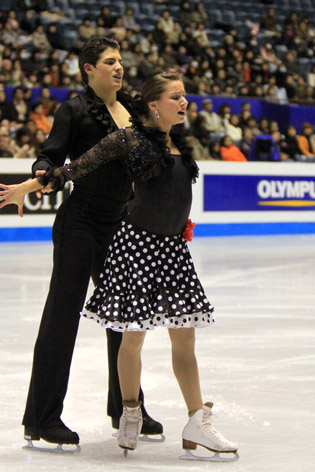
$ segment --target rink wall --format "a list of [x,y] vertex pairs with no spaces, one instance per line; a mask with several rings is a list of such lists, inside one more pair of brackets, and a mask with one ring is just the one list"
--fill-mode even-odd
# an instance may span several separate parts
[[[315,107],[310,105],[305,106],[293,104],[278,104],[262,99],[256,99],[245,97],[240,98],[222,97],[211,97],[192,95],[187,95],[188,102],[195,101],[198,105],[199,112],[202,108],[202,101],[206,98],[211,98],[213,102],[213,111],[218,112],[220,106],[225,103],[230,105],[232,113],[239,114],[241,110],[242,103],[246,102],[250,103],[251,108],[251,112],[258,120],[263,117],[269,120],[277,120],[280,130],[283,134],[289,124],[295,125],[299,134],[304,121],[314,123]],[[50,88],[51,95],[61,103],[68,98],[71,91],[69,89],[55,88]],[[32,96],[31,101],[32,103],[40,97],[41,88],[37,87],[32,89]],[[8,102],[12,101],[12,95],[15,87],[11,86],[6,86],[5,89]]]
[[[196,224],[195,236],[212,236],[245,235],[315,233],[315,164],[289,163],[264,163],[256,162],[238,163],[240,162],[199,162],[200,176],[197,183],[193,187],[194,196],[191,217]],[[24,218],[18,217],[16,206],[11,205],[0,210],[0,241],[51,240],[51,229],[56,211],[62,202],[71,192],[72,184],[69,182],[63,191],[55,195],[45,196],[39,201],[33,193],[25,199]],[[32,161],[28,159],[1,159],[1,183],[8,184],[20,182],[29,177]]]

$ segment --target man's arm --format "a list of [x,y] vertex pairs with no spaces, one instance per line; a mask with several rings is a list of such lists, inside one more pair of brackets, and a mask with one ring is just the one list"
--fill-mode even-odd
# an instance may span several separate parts
[[52,129],[42,149],[32,167],[33,176],[35,176],[36,171],[41,170],[46,171],[54,167],[63,165],[70,151],[73,140],[73,134],[75,131],[75,121],[73,107],[68,102],[64,102],[56,112]]

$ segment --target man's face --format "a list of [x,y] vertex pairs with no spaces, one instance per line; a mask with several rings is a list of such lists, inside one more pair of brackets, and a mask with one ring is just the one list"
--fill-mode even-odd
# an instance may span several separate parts
[[89,67],[87,72],[89,77],[89,84],[101,85],[107,88],[119,90],[122,86],[123,72],[122,58],[118,49],[111,48],[107,48],[101,55],[95,66],[88,64],[84,65]]

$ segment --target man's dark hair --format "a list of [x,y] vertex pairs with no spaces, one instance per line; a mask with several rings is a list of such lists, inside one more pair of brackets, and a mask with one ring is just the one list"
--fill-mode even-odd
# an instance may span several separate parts
[[91,39],[84,45],[79,54],[79,67],[81,74],[83,83],[85,87],[88,86],[88,76],[84,70],[84,65],[87,63],[95,66],[99,59],[101,54],[107,49],[110,48],[119,50],[120,48],[119,43],[112,39],[104,37],[100,37]]

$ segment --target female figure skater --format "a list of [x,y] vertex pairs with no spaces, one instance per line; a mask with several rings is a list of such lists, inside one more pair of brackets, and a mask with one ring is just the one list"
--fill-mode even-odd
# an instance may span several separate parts
[[118,356],[118,369],[123,401],[123,413],[120,420],[118,443],[121,448],[132,451],[136,448],[142,421],[141,404],[138,400],[141,370],[141,350],[147,330],[161,325],[168,328],[172,346],[172,357],[173,369],[188,409],[189,420],[182,433],[183,449],[194,450],[199,445],[217,453],[221,452],[234,453],[234,460],[237,456],[237,445],[224,438],[211,424],[212,403],[203,404],[194,349],[195,343],[195,328],[211,326],[213,319],[211,306],[197,277],[183,234],[191,208],[192,192],[191,184],[197,178],[198,168],[181,136],[172,129],[173,125],[183,123],[187,104],[183,82],[177,73],[169,72],[155,75],[147,79],[143,86],[140,99],[135,102],[139,119],[133,119],[133,124],[109,135],[75,161],[22,184],[10,186],[2,185],[0,208],[10,203],[16,203],[22,216],[23,199],[25,194],[43,187],[47,192],[61,188],[65,181],[80,178],[98,166],[114,159],[121,160],[126,172],[133,181],[135,198],[133,208],[117,230],[107,254],[100,281],[82,314],[95,320],[103,326],[124,333]]

